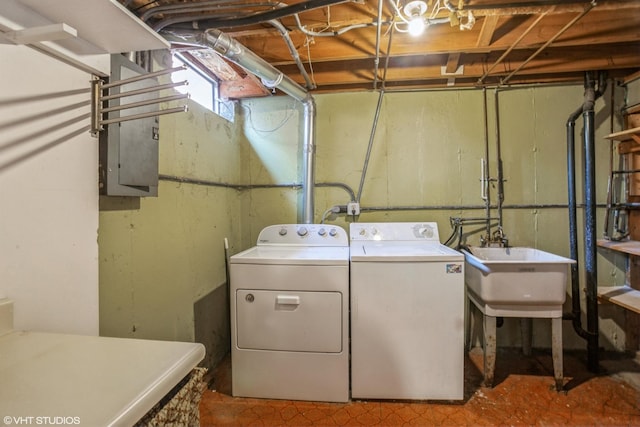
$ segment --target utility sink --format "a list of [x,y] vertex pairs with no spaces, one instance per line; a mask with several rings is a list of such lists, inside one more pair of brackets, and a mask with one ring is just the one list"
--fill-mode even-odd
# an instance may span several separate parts
[[[564,385],[562,354],[562,306],[566,298],[566,289],[569,266],[576,261],[533,248],[521,247],[492,247],[487,248],[473,247],[462,251],[465,256],[465,277],[467,296],[472,303],[479,309],[483,316],[484,386],[493,387],[497,344],[496,317],[522,317],[523,351],[529,355],[531,346],[531,318],[551,318],[552,353],[555,387],[557,391],[561,391]],[[467,336],[472,329],[470,325],[472,316],[468,315]]]
[[469,297],[476,305],[483,306],[486,315],[495,316],[542,317],[558,317],[562,315],[562,306],[566,298],[566,288],[569,266],[574,260],[532,248],[522,247],[490,247],[486,248],[472,247],[464,251],[466,265],[465,272],[465,280]]

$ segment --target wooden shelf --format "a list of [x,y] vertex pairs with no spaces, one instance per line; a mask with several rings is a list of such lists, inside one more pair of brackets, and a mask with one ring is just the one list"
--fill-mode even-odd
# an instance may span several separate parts
[[640,127],[628,129],[613,133],[604,137],[607,139],[621,141],[633,140],[640,143]]
[[614,304],[637,313],[640,313],[640,290],[633,289],[628,286],[612,286],[610,287],[598,287],[597,292],[598,298],[600,301]]
[[640,256],[640,242],[631,240],[621,241],[613,241],[604,239],[600,239],[596,242],[598,246],[615,251],[633,255]]

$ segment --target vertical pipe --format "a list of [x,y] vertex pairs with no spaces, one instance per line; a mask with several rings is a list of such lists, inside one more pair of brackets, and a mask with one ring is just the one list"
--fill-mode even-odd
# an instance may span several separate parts
[[229,36],[216,29],[209,29],[201,33],[195,33],[185,32],[178,34],[167,33],[163,34],[169,41],[186,42],[210,48],[231,61],[276,87],[303,104],[303,145],[302,149],[303,155],[302,164],[303,186],[303,202],[302,223],[313,224],[314,216],[314,198],[315,158],[315,103],[313,97],[302,87],[271,65]]
[[483,184],[486,188],[485,195],[486,236],[488,241],[490,240],[491,226],[490,218],[491,218],[490,194],[489,177],[489,140],[488,117],[488,111],[486,87],[483,87],[483,102],[484,124],[484,132],[485,156],[484,169],[483,173],[485,181]]
[[581,308],[579,278],[578,247],[577,208],[576,183],[575,160],[576,156],[575,149],[575,122],[581,114],[583,110],[582,105],[569,116],[566,125],[567,135],[567,169],[569,229],[570,257],[577,262],[571,265],[571,288],[572,310],[570,317],[572,321],[573,327],[577,334],[584,339],[588,339],[589,335],[582,327],[581,316]]
[[593,104],[583,112],[584,128],[583,134],[584,150],[585,190],[585,253],[587,316],[587,330],[591,333],[587,346],[587,359],[588,369],[592,372],[598,372],[598,333],[599,329],[598,320],[597,291],[596,237],[595,156],[595,146],[594,115]]
[[383,0],[378,0],[377,28],[376,31],[376,48],[375,46],[376,53],[374,63],[374,78],[373,91],[377,90],[378,80],[378,76],[380,56],[380,51],[381,29],[382,18],[383,8]]
[[304,185],[303,189],[304,193],[303,198],[303,223],[311,225],[314,221],[314,195],[315,173],[315,113],[316,115],[315,102],[311,96],[303,104],[304,113],[303,120],[303,179]]
[[495,90],[495,103],[496,127],[495,131],[496,137],[496,146],[497,168],[497,177],[498,201],[497,205],[498,215],[498,224],[499,230],[502,230],[503,220],[502,210],[504,199],[504,191],[503,168],[501,153],[500,128],[499,99],[498,93],[499,93],[498,87]]

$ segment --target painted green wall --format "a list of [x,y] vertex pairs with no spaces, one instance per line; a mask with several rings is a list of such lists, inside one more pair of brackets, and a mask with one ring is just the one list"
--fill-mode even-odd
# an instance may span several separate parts
[[[286,96],[242,101],[234,124],[192,105],[189,113],[161,117],[160,173],[238,185],[285,185],[281,188],[247,188],[243,190],[161,181],[158,198],[132,199],[102,197],[100,219],[100,319],[102,335],[193,341],[212,330],[207,342],[209,352],[220,353],[225,349],[224,290],[225,277],[223,239],[228,237],[232,255],[253,245],[260,230],[267,225],[300,221],[301,190],[290,186],[300,183],[301,155],[301,106]],[[441,240],[445,240],[451,231],[449,217],[484,217],[480,195],[480,159],[485,157],[483,91],[474,89],[384,94],[361,200],[363,212],[357,221],[438,221]],[[512,246],[531,246],[566,256],[569,252],[567,208],[511,208],[507,205],[566,204],[566,119],[582,102],[582,86],[509,89],[499,92],[500,137],[505,183],[504,230]],[[379,93],[356,93],[317,95],[316,183],[343,183],[358,192]],[[608,170],[608,144],[602,137],[609,133],[609,92],[597,102],[598,203],[604,203]],[[315,222],[319,222],[326,209],[352,201],[348,193],[335,185],[315,189]],[[624,258],[614,254],[599,255],[599,274],[602,285],[623,283]],[[605,348],[623,348],[622,317],[615,311],[601,322]],[[487,90],[489,159],[492,179],[496,177],[496,107],[494,90]],[[520,341],[517,322],[508,321],[499,332],[500,345],[517,345]],[[549,347],[548,325],[542,320],[534,322],[534,346]],[[585,348],[565,321],[565,348]],[[483,225],[465,227],[466,244],[478,244]],[[326,221],[347,228],[353,217],[331,215]],[[578,119],[576,137],[580,153],[582,119]],[[599,209],[598,230],[600,234],[603,209]],[[219,315],[205,320],[202,311]],[[496,187],[491,188],[491,200],[496,201]],[[577,169],[582,169],[579,155]]]
[[[238,190],[222,187],[196,185],[160,180],[158,198],[137,198],[101,197],[99,240],[100,266],[100,335],[179,341],[206,341],[209,365],[219,359],[228,339],[228,325],[222,311],[226,310],[224,238],[232,242],[242,240],[242,205],[244,197]],[[244,151],[240,142],[242,129],[238,124],[230,123],[190,101],[188,113],[160,116],[160,174],[224,183],[237,183],[241,182]]]
[[[442,241],[451,234],[450,217],[485,217],[480,192],[480,161],[485,157],[484,96],[482,89],[391,93],[384,94],[361,198],[362,213],[357,220],[363,222],[388,221],[438,221]],[[489,161],[492,178],[497,178],[496,146],[499,138],[503,163],[505,202],[502,225],[511,245],[534,247],[565,256],[569,255],[567,210],[563,207],[541,208],[540,205],[567,205],[566,119],[583,101],[583,86],[559,87],[555,86],[500,90],[497,99],[494,90],[487,90]],[[340,182],[358,192],[378,100],[378,93],[365,92],[343,94],[317,95],[316,183]],[[268,98],[251,101],[251,110],[269,112],[262,115],[252,113],[253,127],[271,130],[269,140],[287,139],[291,131],[278,129],[283,117],[292,116],[297,107],[285,98]],[[602,138],[610,132],[610,89],[596,104],[597,200],[602,205],[606,200],[606,186],[608,171],[608,143]],[[603,286],[624,283],[624,257],[610,253],[598,255],[599,284]],[[343,189],[335,187],[318,187],[315,191],[315,220],[320,221],[324,211],[335,205],[344,205],[352,199]],[[613,312],[601,322],[605,347],[623,349],[622,313]],[[499,340],[505,345],[518,345],[520,341],[518,321],[508,318],[506,324],[499,332]],[[535,320],[534,346],[550,346],[549,326],[545,320]],[[584,343],[572,330],[570,323],[566,321],[564,334],[566,347],[584,348]],[[581,149],[582,117],[576,122],[576,135],[578,182],[580,187],[582,162]],[[484,225],[464,227],[466,243],[477,246]],[[353,218],[334,214],[327,221],[347,228]],[[598,209],[598,237],[602,231],[603,209]],[[489,192],[493,203],[497,202],[497,189],[494,184]],[[299,164],[284,165],[292,175]],[[496,134],[496,110],[498,114],[500,133]],[[614,129],[622,126],[616,116],[613,122]],[[582,230],[582,211],[579,211],[579,226]],[[578,202],[582,202],[582,191],[579,187]],[[618,105],[622,97],[616,92]]]

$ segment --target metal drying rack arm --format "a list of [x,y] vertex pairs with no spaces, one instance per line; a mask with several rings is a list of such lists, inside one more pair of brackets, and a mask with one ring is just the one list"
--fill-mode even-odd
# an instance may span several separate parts
[[92,86],[91,99],[92,103],[91,126],[90,132],[94,136],[98,136],[99,132],[104,130],[104,125],[157,116],[182,112],[186,112],[188,108],[186,104],[179,107],[158,111],[135,114],[109,119],[105,119],[105,114],[109,112],[121,111],[142,106],[159,104],[165,102],[188,98],[189,94],[183,94],[163,97],[111,107],[103,108],[103,102],[108,100],[117,99],[147,93],[155,92],[176,87],[188,85],[188,81],[159,85],[131,91],[105,95],[104,91],[131,83],[168,74],[178,71],[186,70],[186,65],[178,67],[145,74],[109,83],[104,83],[102,79],[95,79],[91,81]]

